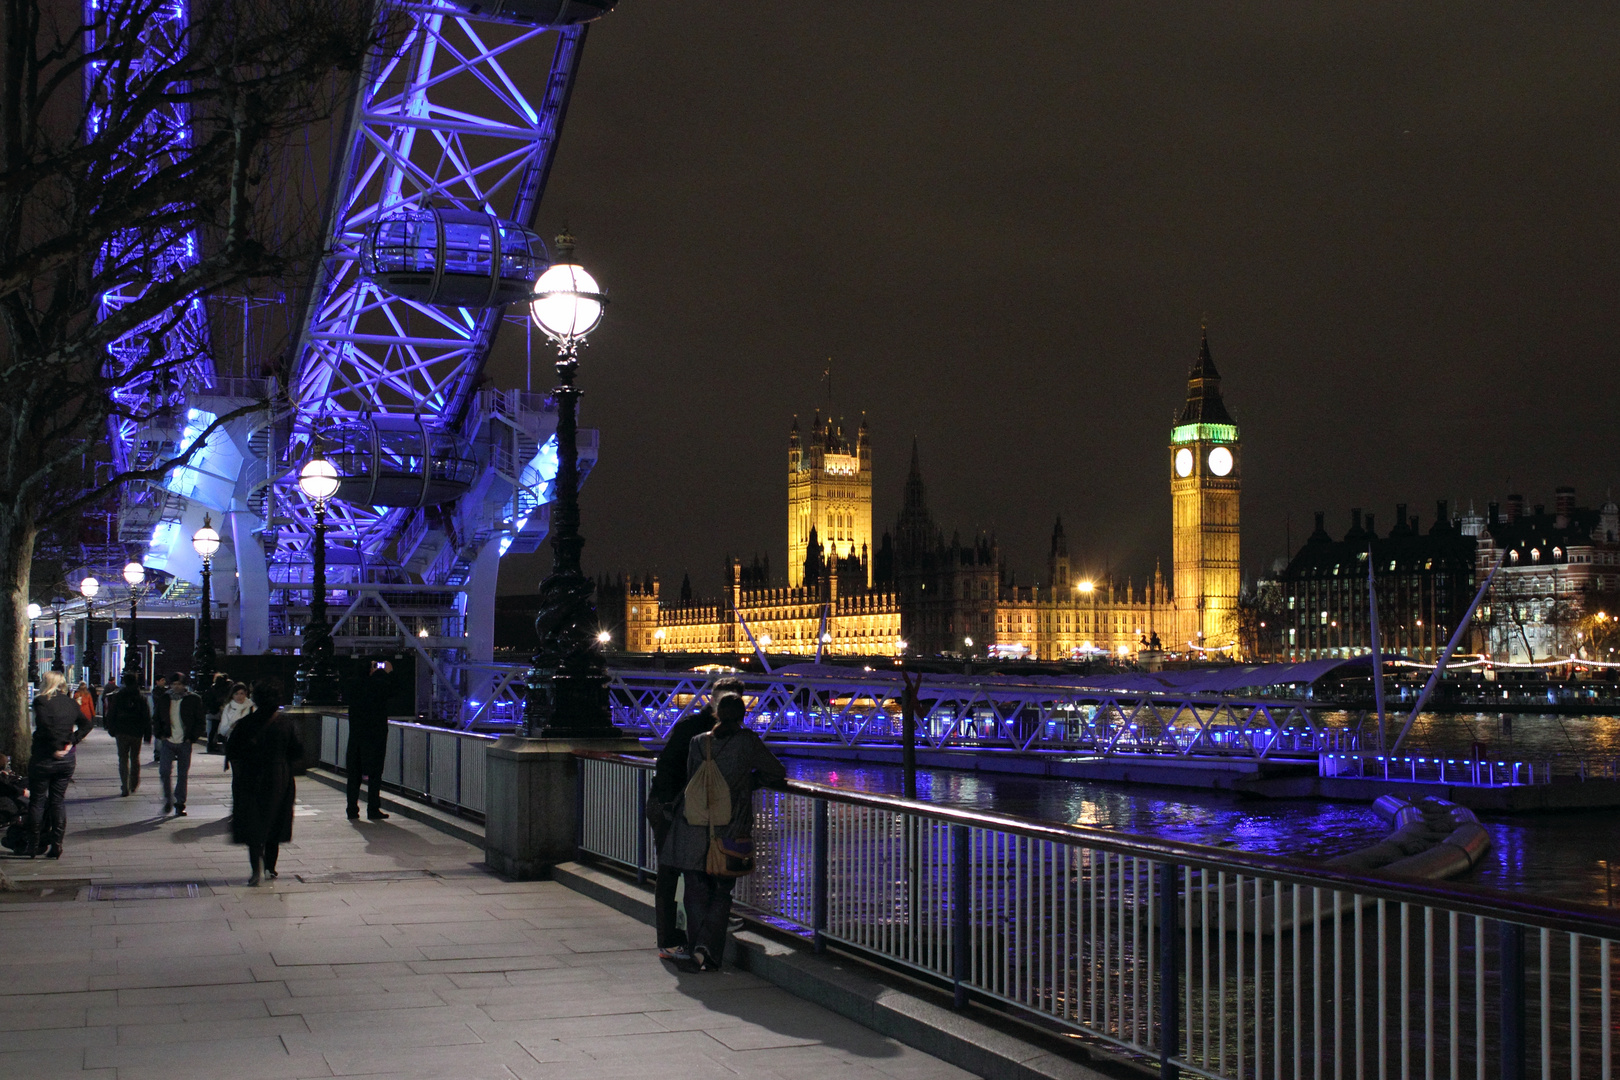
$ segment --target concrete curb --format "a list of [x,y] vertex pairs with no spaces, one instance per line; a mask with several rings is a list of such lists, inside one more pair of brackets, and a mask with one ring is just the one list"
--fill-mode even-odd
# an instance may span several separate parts
[[[989,1080],[1101,1080],[1105,1077],[1146,1077],[1150,1071],[1124,1060],[1097,1056],[1088,1048],[1031,1030],[1026,1037],[871,978],[857,962],[830,955],[820,955],[746,930],[732,937],[727,960],[802,999],[817,1004],[877,1032]],[[612,874],[576,862],[553,866],[551,879],[648,925],[654,920],[650,892]],[[1074,1059],[1078,1054],[1092,1060],[1088,1064]]]
[[[411,819],[454,837],[483,850],[485,845],[484,828],[477,823],[420,802],[401,797],[384,789],[381,801],[386,811]],[[346,777],[319,767],[310,767],[302,776],[340,790],[346,789]]]

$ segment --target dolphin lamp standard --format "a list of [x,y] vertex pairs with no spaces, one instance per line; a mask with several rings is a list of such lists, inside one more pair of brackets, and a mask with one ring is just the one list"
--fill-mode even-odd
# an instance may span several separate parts
[[146,575],[145,567],[138,562],[131,561],[123,568],[122,576],[129,589],[130,609],[130,646],[125,653],[125,662],[122,675],[123,680],[127,685],[139,686],[141,681],[141,668],[139,651],[135,644],[139,639],[138,630],[138,596]]
[[537,647],[526,682],[525,728],[534,737],[610,738],[617,734],[610,720],[603,644],[590,629],[598,625],[591,582],[582,574],[578,497],[577,409],[580,392],[574,385],[579,347],[601,320],[605,299],[595,279],[572,259],[573,238],[565,233],[556,238],[557,261],[538,278],[531,304],[532,321],[558,346],[556,369],[560,383],[553,391],[558,417],[556,432],[558,457],[552,524],[553,567],[541,586],[536,625]]
[[193,656],[192,674],[194,685],[206,689],[215,669],[216,656],[212,638],[212,610],[210,584],[212,560],[222,543],[219,534],[211,525],[211,518],[206,514],[204,524],[192,537],[194,549],[202,561],[201,580],[200,617]]
[[311,457],[301,468],[298,481],[299,490],[313,503],[315,521],[312,542],[313,573],[309,614],[303,628],[301,648],[301,664],[295,676],[299,704],[339,704],[342,698],[333,658],[334,649],[328,620],[326,598],[326,523],[327,503],[337,491],[341,482],[336,467],[325,456],[317,442],[313,447]]

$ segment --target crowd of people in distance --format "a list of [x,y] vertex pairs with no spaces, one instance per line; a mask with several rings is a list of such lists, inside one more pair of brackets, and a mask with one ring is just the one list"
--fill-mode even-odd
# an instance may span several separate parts
[[[280,846],[291,839],[296,793],[294,776],[306,753],[294,721],[282,709],[283,689],[277,680],[260,680],[250,687],[219,672],[199,691],[184,671],[158,677],[149,693],[133,677],[97,696],[85,682],[71,689],[63,672],[44,671],[33,701],[34,729],[26,775],[12,771],[9,759],[0,754],[0,844],[22,857],[61,858],[66,831],[66,791],[74,776],[77,748],[99,719],[116,745],[121,798],[139,791],[146,745],[151,747],[162,790],[162,817],[185,817],[194,746],[202,743],[205,754],[223,754],[232,789],[231,837],[248,848],[252,887],[276,876]],[[391,662],[373,662],[365,679],[352,688],[348,753],[348,818],[358,819],[361,778],[369,779],[368,819],[387,819],[381,807],[380,782],[387,737],[387,708],[392,696]]]
[[[672,727],[656,764],[645,808],[659,857],[654,902],[659,957],[693,973],[719,970],[723,959],[736,881],[752,871],[753,792],[786,783],[786,769],[756,733],[745,727],[744,683],[730,678],[718,681],[707,705]],[[206,754],[222,752],[232,777],[231,840],[248,848],[251,887],[276,876],[280,846],[291,840],[296,796],[295,776],[306,754],[297,726],[283,709],[282,686],[270,679],[249,687],[219,672],[203,691],[193,690],[185,672],[159,678],[149,695],[132,679],[104,696],[100,704],[105,728],[116,742],[121,797],[139,791],[145,746],[153,745],[162,788],[163,816],[185,817],[194,744],[202,743]],[[92,731],[98,704],[84,683],[71,692],[61,672],[44,672],[34,701],[35,727],[27,776],[20,776],[0,755],[0,830],[10,824],[0,842],[25,857],[61,857],[66,826],[65,795],[75,769],[75,748]],[[382,820],[380,793],[393,665],[378,660],[350,691],[346,808],[348,819],[359,818],[362,781],[368,781],[367,817]]]

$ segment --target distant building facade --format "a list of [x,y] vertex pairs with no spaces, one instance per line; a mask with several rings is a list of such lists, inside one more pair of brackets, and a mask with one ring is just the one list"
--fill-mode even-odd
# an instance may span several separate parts
[[1440,502],[1433,526],[1423,532],[1415,515],[1408,516],[1406,504],[1396,505],[1395,524],[1387,536],[1378,536],[1373,515],[1351,510],[1351,527],[1341,540],[1333,538],[1324,528],[1325,514],[1317,512],[1314,531],[1280,574],[1271,595],[1280,610],[1263,611],[1259,617],[1276,619],[1281,632],[1261,637],[1271,642],[1279,659],[1294,661],[1351,657],[1372,651],[1368,559],[1372,559],[1382,651],[1428,662],[1436,660],[1472,598],[1475,587],[1476,541]]
[[1611,617],[1620,613],[1620,511],[1611,496],[1600,509],[1578,508],[1573,487],[1558,487],[1552,514],[1541,503],[1527,510],[1522,495],[1509,495],[1504,505],[1491,504],[1478,540],[1475,566],[1481,581],[1500,558],[1502,564],[1479,615],[1484,634],[1480,646],[1496,660],[1517,663],[1544,661],[1582,655],[1582,625],[1585,618],[1601,610]]
[[1157,569],[1151,582],[1084,579],[1074,572],[1061,519],[1053,526],[1045,582],[1020,585],[1007,571],[994,536],[948,539],[930,514],[916,443],[895,528],[874,542],[872,520],[872,450],[865,420],[850,441],[837,421],[816,415],[807,433],[794,421],[788,437],[788,586],[775,587],[737,560],[729,561],[724,595],[718,600],[666,599],[655,576],[602,583],[600,596],[604,622],[631,652],[746,654],[765,642],[773,653],[834,655],[997,655],[1049,660],[1131,655],[1146,648],[1228,653],[1238,639],[1240,444],[1237,426],[1225,407],[1206,335],[1189,374],[1187,399],[1171,431],[1170,450],[1174,561],[1169,581]]

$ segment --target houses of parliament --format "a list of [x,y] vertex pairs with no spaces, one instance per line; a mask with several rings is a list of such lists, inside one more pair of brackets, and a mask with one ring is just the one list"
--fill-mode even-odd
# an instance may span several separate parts
[[868,428],[864,420],[851,438],[835,420],[817,415],[805,432],[795,419],[788,440],[787,586],[773,584],[766,566],[730,562],[724,594],[718,601],[695,600],[685,582],[678,597],[664,596],[656,576],[603,582],[599,595],[605,621],[622,621],[624,647],[631,652],[750,654],[757,647],[780,654],[877,657],[954,655],[1066,660],[1108,654],[1127,658],[1152,646],[1179,653],[1224,655],[1235,646],[1239,571],[1240,437],[1223,400],[1206,333],[1188,377],[1188,396],[1171,430],[1167,458],[1172,509],[1172,571],[1143,584],[1084,579],[1074,573],[1061,520],[1052,530],[1044,583],[1021,585],[1007,573],[994,538],[948,539],[930,514],[916,442],[895,527],[874,539],[872,516],[873,461]]

